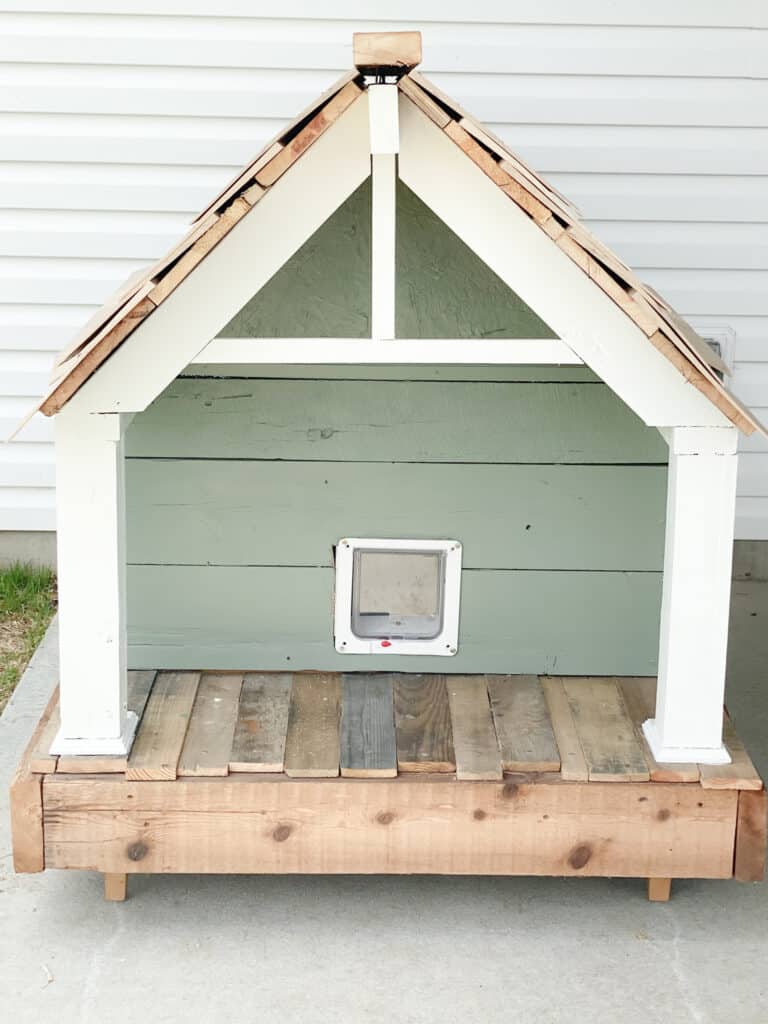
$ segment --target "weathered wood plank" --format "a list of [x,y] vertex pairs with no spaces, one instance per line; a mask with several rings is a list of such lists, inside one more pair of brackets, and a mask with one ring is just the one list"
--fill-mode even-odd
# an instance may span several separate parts
[[763,781],[757,772],[750,757],[737,733],[730,717],[726,712],[724,716],[723,735],[724,743],[731,757],[731,763],[724,765],[700,765],[700,774],[701,786],[706,789],[729,789],[758,791],[763,789]]
[[656,677],[625,677],[617,680],[626,708],[635,728],[635,733],[642,750],[644,758],[649,768],[650,778],[652,782],[694,783],[699,781],[699,765],[692,763],[659,763],[655,760],[642,730],[642,726],[645,721],[654,717],[655,711]]
[[291,673],[248,673],[244,678],[241,692],[237,719],[229,762],[229,772],[283,772],[284,758],[292,677]]
[[746,790],[741,790],[738,795],[738,805],[735,848],[734,877],[740,881],[762,881],[765,873],[766,845],[768,837],[768,801],[764,790],[759,792]]
[[[57,769],[60,773],[80,774],[125,773],[127,764],[128,755],[59,755]],[[137,715],[138,722],[137,731],[141,724],[144,712],[156,675],[155,670],[128,671],[128,682],[127,703],[128,709]]]
[[488,693],[501,755],[503,770],[513,772],[555,772],[560,771],[561,763],[547,704],[540,682],[536,676],[514,676],[488,675],[487,680]]
[[503,777],[500,751],[494,725],[484,676],[450,676],[446,681],[456,759],[456,772],[458,780],[497,780]]
[[228,774],[234,731],[237,719],[242,675],[205,673],[200,680],[177,770],[178,776],[224,776]]
[[178,377],[149,408],[134,418],[125,437],[129,457],[218,458],[224,450],[230,458],[258,459],[361,460],[390,463],[395,461],[600,464],[667,464],[668,449],[656,430],[645,426],[603,383],[388,380],[205,380]]
[[650,774],[632,724],[614,679],[586,678],[582,679],[564,678],[563,685],[566,692],[581,746],[587,763],[590,781],[619,782],[638,782],[650,780]]
[[395,679],[394,700],[398,769],[402,772],[455,772],[456,765],[450,712],[444,675],[399,674]]
[[576,728],[567,695],[564,688],[562,679],[558,677],[541,678],[541,683],[546,699],[561,761],[561,779],[569,781],[587,782],[589,775],[588,767]]
[[172,780],[176,778],[177,768],[198,686],[200,673],[194,672],[169,672],[158,673],[146,707],[143,721],[128,759],[125,776],[126,780]]
[[391,780],[297,780],[275,775],[232,775],[224,779],[142,783],[51,775],[45,785],[46,863],[52,867],[84,868],[110,872],[401,873],[649,877],[732,877],[737,793],[662,784],[464,782],[438,777],[403,775]]
[[285,751],[285,773],[292,777],[334,777],[339,775],[340,751],[339,720],[340,716],[341,680],[337,674],[314,673],[305,675],[294,675],[289,711]]
[[464,568],[608,570],[662,570],[667,468],[660,466],[629,466],[387,464],[173,459],[128,459],[127,466],[128,562],[158,564],[199,564],[204,551],[206,564],[237,565],[246,545],[249,564],[333,565],[329,537],[342,537],[346,524],[355,524],[356,536],[398,536],[405,526],[402,495],[408,493],[407,522],[412,535],[462,537]]
[[345,777],[364,778],[377,778],[395,777],[397,773],[397,755],[395,735],[393,681],[391,675],[355,674],[344,674],[341,720],[341,775]]
[[[261,671],[308,670],[337,671],[393,671],[393,660],[385,654],[344,655],[337,653],[329,639],[328,609],[333,607],[334,569],[308,567],[128,566],[129,657],[132,666],[221,671],[256,664]],[[399,655],[396,668],[403,672],[479,672],[548,673],[556,661],[558,669],[573,674],[646,675],[655,671],[661,586],[661,573],[500,571],[494,572],[467,570],[462,573],[461,633],[458,653],[447,662],[443,657]],[[162,600],[166,593],[184,593],[183,603]],[[337,528],[358,525],[343,519]]]
[[45,869],[44,851],[42,787],[42,775],[31,771],[30,760],[33,753],[39,749],[42,735],[46,732],[50,719],[58,710],[59,692],[56,686],[44,711],[33,732],[12,779],[9,796],[14,868],[17,873],[36,873]]

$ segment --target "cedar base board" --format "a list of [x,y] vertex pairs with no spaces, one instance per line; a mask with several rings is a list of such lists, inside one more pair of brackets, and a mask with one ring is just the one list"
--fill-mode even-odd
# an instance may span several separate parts
[[[740,794],[737,790],[705,790],[696,784],[612,784],[564,782],[554,776],[508,777],[504,782],[459,782],[447,776],[401,776],[393,780],[290,779],[285,776],[236,775],[218,779],[180,779],[170,782],[126,782],[122,776],[69,776],[51,773],[43,778],[42,807],[45,867],[92,870],[108,873],[397,873],[705,878],[733,878]],[[750,878],[762,871],[762,855],[751,854]],[[759,804],[757,830],[764,829],[765,800]],[[751,807],[752,834],[756,811]]]

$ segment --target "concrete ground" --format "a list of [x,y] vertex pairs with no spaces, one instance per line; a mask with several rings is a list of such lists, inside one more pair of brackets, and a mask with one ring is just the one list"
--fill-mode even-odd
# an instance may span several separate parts
[[[577,1019],[626,1024],[765,1024],[768,1019],[768,885],[723,881],[676,881],[670,904],[649,904],[640,880],[410,877],[294,877],[140,876],[130,879],[128,903],[105,904],[99,875],[76,872],[13,875],[6,794],[12,771],[54,683],[56,650],[49,635],[0,722],[0,1017],[16,1024],[111,1024],[115,1022],[222,1022],[370,1024],[557,1024]],[[735,582],[728,688],[728,707],[762,775],[768,774],[768,583]]]

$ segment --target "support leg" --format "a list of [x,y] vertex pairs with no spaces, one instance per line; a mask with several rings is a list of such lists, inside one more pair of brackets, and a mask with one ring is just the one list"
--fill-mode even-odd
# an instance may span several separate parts
[[104,896],[105,900],[119,902],[125,901],[127,893],[127,875],[124,873],[104,873]]
[[665,902],[669,901],[671,893],[671,878],[648,878],[648,900],[654,902]]

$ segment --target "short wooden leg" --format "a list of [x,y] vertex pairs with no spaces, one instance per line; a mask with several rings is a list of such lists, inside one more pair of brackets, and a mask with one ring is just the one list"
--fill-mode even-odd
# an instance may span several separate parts
[[124,873],[104,873],[104,892],[105,900],[110,901],[125,901],[127,893],[127,875]]
[[648,900],[655,902],[664,902],[669,901],[671,892],[671,878],[648,878]]

